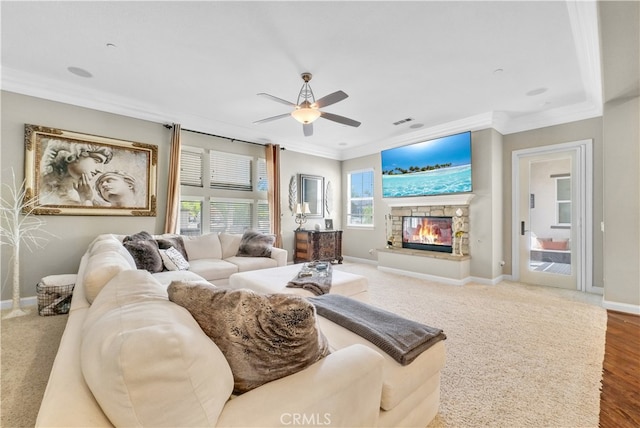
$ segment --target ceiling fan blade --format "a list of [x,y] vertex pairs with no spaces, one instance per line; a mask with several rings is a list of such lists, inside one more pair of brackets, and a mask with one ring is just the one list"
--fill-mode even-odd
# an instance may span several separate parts
[[313,124],[311,123],[307,123],[309,124],[303,124],[303,130],[304,136],[312,136],[313,134]]
[[320,108],[334,104],[347,98],[349,96],[345,92],[341,91],[337,91],[324,97],[323,97],[316,101],[315,103],[319,109]]
[[290,116],[290,113],[286,113],[284,114],[283,114],[267,118],[253,122],[255,124],[263,123],[272,121]]
[[350,126],[356,127],[360,126],[361,122],[356,121],[352,119],[337,115],[331,113],[321,112],[321,117],[339,123]]
[[278,97],[265,93],[259,93],[256,95],[260,96],[265,97],[277,102],[287,105],[292,106],[296,106],[296,104]]

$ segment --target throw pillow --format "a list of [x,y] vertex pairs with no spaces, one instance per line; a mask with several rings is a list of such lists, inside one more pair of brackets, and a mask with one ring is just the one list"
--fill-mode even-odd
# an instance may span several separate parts
[[140,240],[123,242],[123,246],[127,249],[134,259],[137,269],[147,270],[151,273],[155,273],[163,271],[164,265],[158,248],[158,244],[152,239],[150,240]]
[[160,250],[164,250],[174,247],[178,251],[179,251],[183,258],[188,261],[189,260],[188,255],[185,248],[184,241],[182,237],[178,235],[170,235],[166,234],[160,236],[156,238],[156,241]]
[[226,357],[234,377],[234,392],[243,393],[269,382],[292,374],[304,369],[329,354],[328,342],[318,327],[314,307],[302,297],[288,294],[259,294],[247,289],[232,290],[228,289],[218,289],[202,283],[190,283],[173,281],[167,288],[169,300],[187,309],[203,330],[215,343]]
[[190,266],[188,262],[176,248],[172,247],[166,249],[159,249],[160,253],[163,263],[167,270],[173,271],[182,270],[188,270]]
[[123,243],[129,242],[132,241],[149,240],[153,240],[153,239],[152,235],[145,231],[142,231],[135,234],[126,236],[123,239]]
[[237,255],[243,257],[271,257],[271,250],[275,241],[275,235],[266,235],[256,231],[246,231],[242,237]]

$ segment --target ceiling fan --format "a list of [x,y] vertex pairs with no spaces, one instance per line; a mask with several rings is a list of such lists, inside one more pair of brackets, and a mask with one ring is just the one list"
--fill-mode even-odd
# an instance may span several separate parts
[[309,136],[313,135],[313,123],[319,116],[329,120],[349,126],[358,127],[361,123],[355,120],[338,115],[321,111],[318,109],[334,104],[347,98],[348,96],[344,91],[337,91],[321,98],[316,101],[309,83],[312,77],[311,73],[306,72],[301,74],[304,83],[299,93],[296,104],[275,96],[265,93],[259,93],[258,95],[295,108],[292,112],[271,117],[254,122],[255,124],[263,123],[291,116],[298,121],[303,124],[303,132],[305,136]]

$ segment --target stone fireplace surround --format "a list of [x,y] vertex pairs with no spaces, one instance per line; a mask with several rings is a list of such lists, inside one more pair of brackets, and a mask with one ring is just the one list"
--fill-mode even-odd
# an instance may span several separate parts
[[402,219],[406,216],[438,216],[455,217],[457,209],[461,209],[462,213],[463,224],[462,249],[463,255],[469,255],[469,209],[468,205],[434,205],[422,206],[419,205],[415,206],[402,206],[392,207],[391,211],[390,234],[393,243],[392,246],[393,249],[402,249]]
[[[473,193],[464,194],[414,198],[403,198],[384,200],[392,211],[387,217],[387,235],[393,236],[393,242],[391,246],[378,249],[378,269],[384,271],[457,285],[461,285],[467,282],[470,277],[469,232],[470,202],[474,195]],[[462,245],[463,255],[459,255],[434,251],[430,251],[402,248],[402,216],[455,216],[458,209],[462,210],[463,228]]]

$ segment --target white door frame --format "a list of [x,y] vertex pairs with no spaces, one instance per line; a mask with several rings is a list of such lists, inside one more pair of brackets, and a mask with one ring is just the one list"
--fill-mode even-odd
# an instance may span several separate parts
[[578,184],[581,202],[578,208],[578,220],[580,247],[576,250],[581,262],[577,264],[579,270],[577,274],[577,290],[593,293],[601,293],[601,289],[593,286],[593,230],[592,226],[593,208],[593,173],[592,169],[593,161],[592,147],[593,143],[591,139],[512,151],[512,279],[516,281],[520,280],[520,257],[518,249],[518,244],[520,237],[519,222],[516,220],[520,217],[519,206],[520,191],[519,168],[520,158],[537,155],[573,150],[577,152],[579,176]]

